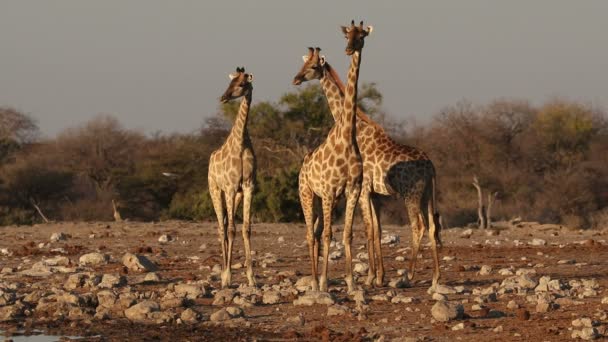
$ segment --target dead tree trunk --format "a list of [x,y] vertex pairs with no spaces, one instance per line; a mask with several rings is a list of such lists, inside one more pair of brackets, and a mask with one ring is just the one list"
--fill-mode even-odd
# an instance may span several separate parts
[[488,196],[488,203],[486,213],[487,227],[490,228],[492,227],[491,214],[491,212],[492,206],[496,199],[498,194],[498,192],[494,192],[493,194],[489,193]]
[[116,222],[118,222],[122,221],[122,218],[119,211],[118,210],[114,200],[112,198],[113,214],[114,218]]
[[488,228],[487,213],[484,205],[483,204],[483,199],[481,187],[480,187],[477,176],[474,176],[472,185],[477,189],[478,197],[478,223],[480,228],[484,229]]
[[43,220],[47,223],[49,222],[48,218],[46,217],[40,208],[33,199],[30,199],[30,202],[32,205],[36,210]]

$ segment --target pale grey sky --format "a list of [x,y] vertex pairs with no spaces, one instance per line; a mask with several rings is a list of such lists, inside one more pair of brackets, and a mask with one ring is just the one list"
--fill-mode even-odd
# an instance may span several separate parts
[[377,83],[385,98],[384,107],[388,114],[398,119],[414,118],[422,124],[443,107],[465,99],[481,104],[497,98],[522,98],[539,104],[555,95],[604,107],[608,106],[608,1],[529,0],[521,1],[462,0],[456,1],[292,1],[80,0],[0,0],[0,106],[12,106],[37,118],[43,133],[50,138],[65,128],[83,123],[100,113],[114,114],[126,127],[147,132],[190,132],[200,127],[205,118],[217,112],[218,100],[228,83],[227,74],[242,65],[255,75],[253,101],[276,100],[284,93],[294,89],[290,82],[301,65],[301,57],[309,46],[320,46],[329,61],[345,76],[349,59],[344,53],[345,42],[338,28],[354,19],[374,26],[374,33],[366,40],[361,69],[361,81]]

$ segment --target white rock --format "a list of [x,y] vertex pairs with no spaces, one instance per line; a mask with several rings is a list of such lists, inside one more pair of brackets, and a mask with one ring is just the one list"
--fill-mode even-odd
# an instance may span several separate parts
[[466,238],[470,238],[473,233],[473,230],[469,228],[469,229],[464,230],[460,235],[461,237]]
[[67,240],[67,235],[62,232],[56,232],[51,235],[50,240],[52,242],[64,241]]
[[315,304],[327,305],[331,305],[335,303],[334,298],[330,294],[326,292],[314,291],[309,291],[304,294],[297,299],[293,301],[293,305],[298,306],[302,305],[307,306],[311,306]]
[[458,319],[462,318],[464,311],[462,304],[449,302],[445,301],[437,301],[433,306],[431,310],[432,317],[436,320],[442,322],[446,322],[451,320]]
[[362,274],[366,274],[369,270],[369,266],[368,264],[360,263],[356,263],[354,266],[353,270],[355,273]]
[[388,234],[381,238],[381,244],[391,244],[399,242],[399,236],[395,234]]
[[135,255],[130,253],[126,253],[122,259],[122,263],[129,269],[135,271],[140,271],[153,272],[158,270],[157,266],[147,258],[144,256]]
[[533,246],[544,246],[548,243],[544,240],[539,238],[534,238],[529,244]]
[[480,275],[487,275],[491,274],[492,270],[493,270],[491,266],[487,265],[482,265],[482,266],[479,272],[477,273]]
[[462,323],[459,323],[455,325],[451,328],[451,330],[456,331],[465,329],[464,328],[464,323],[460,322]]
[[159,243],[167,243],[173,240],[173,239],[170,235],[166,234],[164,234],[160,236],[158,240]]
[[154,301],[146,300],[131,307],[127,309],[124,313],[126,318],[132,321],[141,321],[145,320],[150,313],[155,312],[160,310],[159,304]]
[[90,253],[82,255],[79,259],[79,264],[85,266],[95,266],[103,264],[105,264],[109,258],[108,257],[107,255],[95,252],[91,253]]

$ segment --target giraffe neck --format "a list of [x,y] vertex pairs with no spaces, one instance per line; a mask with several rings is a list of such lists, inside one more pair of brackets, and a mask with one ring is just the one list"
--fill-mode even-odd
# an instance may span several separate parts
[[351,63],[348,75],[348,82],[346,88],[343,106],[343,114],[341,118],[342,128],[343,137],[350,135],[352,144],[356,143],[356,125],[357,91],[357,86],[359,74],[360,61],[361,61],[360,51],[356,51],[352,54]]
[[341,81],[337,76],[334,69],[327,63],[324,65],[323,76],[320,80],[321,85],[327,100],[330,110],[335,122],[339,121],[342,113],[341,112],[343,108],[344,93],[343,92],[344,86]]
[[238,113],[236,117],[235,122],[230,133],[229,138],[233,143],[238,145],[242,145],[247,132],[247,121],[251,102],[252,98],[252,90],[250,90],[247,95],[245,95],[241,101]]

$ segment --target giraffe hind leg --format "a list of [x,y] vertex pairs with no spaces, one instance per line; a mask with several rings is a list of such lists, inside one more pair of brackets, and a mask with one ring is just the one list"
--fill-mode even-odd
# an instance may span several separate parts
[[255,286],[256,284],[255,277],[253,271],[253,266],[251,252],[251,244],[250,240],[251,234],[251,206],[252,196],[254,188],[252,184],[248,184],[243,187],[243,221],[242,232],[245,250],[248,285],[251,286]]

